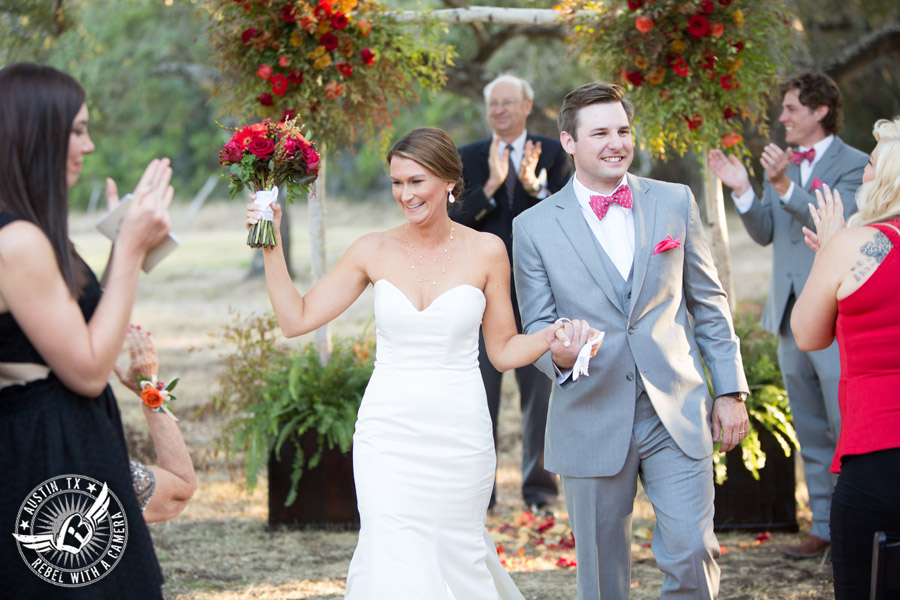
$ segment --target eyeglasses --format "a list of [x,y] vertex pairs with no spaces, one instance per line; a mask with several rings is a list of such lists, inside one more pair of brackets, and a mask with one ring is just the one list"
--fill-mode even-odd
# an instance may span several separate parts
[[507,109],[509,108],[524,101],[522,100],[503,100],[502,102],[492,101],[487,104],[488,108],[492,110],[500,108]]

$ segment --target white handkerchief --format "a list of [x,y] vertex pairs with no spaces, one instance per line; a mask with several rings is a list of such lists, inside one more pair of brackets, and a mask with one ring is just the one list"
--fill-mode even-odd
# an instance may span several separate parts
[[592,349],[595,345],[599,346],[602,342],[605,336],[605,331],[600,331],[590,338],[580,350],[573,369],[572,376],[573,381],[577,381],[580,375],[589,376],[588,364],[591,357]]
[[278,186],[274,186],[271,190],[262,190],[256,191],[254,203],[258,213],[260,213],[262,220],[273,221],[274,217],[274,213],[271,208],[271,204],[278,200]]

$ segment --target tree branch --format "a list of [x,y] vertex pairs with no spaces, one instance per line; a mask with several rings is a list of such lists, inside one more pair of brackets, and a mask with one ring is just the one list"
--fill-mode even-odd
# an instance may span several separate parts
[[881,27],[867,34],[854,43],[848,45],[833,59],[823,65],[822,70],[832,77],[839,85],[844,86],[863,70],[879,58],[900,52],[900,24],[893,23]]

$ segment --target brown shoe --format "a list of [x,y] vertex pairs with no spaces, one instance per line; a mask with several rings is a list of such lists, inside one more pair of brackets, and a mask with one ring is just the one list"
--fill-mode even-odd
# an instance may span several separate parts
[[792,558],[817,558],[830,547],[830,542],[814,535],[808,535],[800,544],[781,547],[780,551],[785,555]]

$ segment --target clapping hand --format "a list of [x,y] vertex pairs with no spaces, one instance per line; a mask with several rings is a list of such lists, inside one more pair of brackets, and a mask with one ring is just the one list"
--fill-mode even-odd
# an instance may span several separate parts
[[816,233],[803,226],[803,231],[805,238],[805,242],[815,253],[824,246],[838,230],[843,229],[846,225],[843,213],[843,206],[839,191],[832,191],[826,184],[815,190],[818,206],[809,205],[809,210],[816,229]]
[[541,143],[539,140],[536,144],[529,139],[525,146],[518,176],[525,190],[532,190],[535,186],[538,180],[536,170],[539,158],[541,154]]
[[709,152],[709,165],[714,174],[727,186],[733,190],[739,196],[743,195],[750,187],[750,181],[747,169],[735,155],[726,155],[720,150],[716,149]]
[[[170,183],[173,172],[168,158],[152,160],[145,170],[137,186],[132,193],[133,199],[123,220],[120,234],[117,239],[118,243],[134,244],[143,252],[153,248],[164,240],[171,228],[171,224],[168,210],[174,195],[174,191]],[[108,208],[112,208],[120,203],[115,183],[108,179],[106,192]]]

